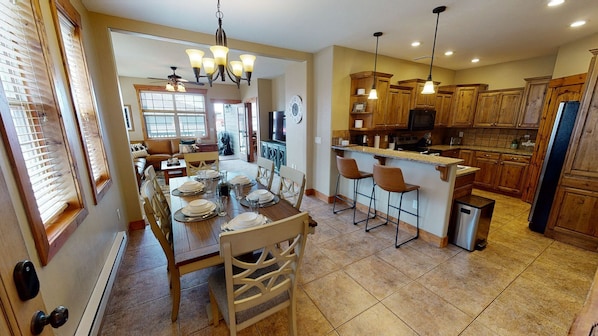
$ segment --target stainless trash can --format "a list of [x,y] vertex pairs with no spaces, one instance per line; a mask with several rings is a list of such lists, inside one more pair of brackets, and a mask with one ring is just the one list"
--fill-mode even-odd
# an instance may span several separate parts
[[452,225],[449,236],[451,243],[470,251],[477,249],[483,249],[486,245],[486,241],[488,234],[491,220],[495,203],[494,200],[474,195],[469,195],[455,200],[454,207],[454,222]]

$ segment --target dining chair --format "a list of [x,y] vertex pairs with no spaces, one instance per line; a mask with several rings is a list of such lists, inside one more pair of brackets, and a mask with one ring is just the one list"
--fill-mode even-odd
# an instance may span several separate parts
[[[308,213],[304,212],[272,223],[242,230],[222,233],[220,237],[220,254],[224,261],[224,266],[213,272],[208,279],[208,285],[214,326],[219,325],[220,313],[227,324],[231,335],[237,335],[237,332],[283,309],[288,307],[289,335],[297,335],[296,314],[296,293],[298,274],[305,249],[309,223]],[[254,252],[254,261],[248,261],[243,257]]]
[[184,154],[184,159],[186,164],[187,176],[191,176],[195,175],[198,171],[203,170],[210,169],[219,170],[219,151],[214,151],[212,152],[197,152]]
[[156,196],[159,200],[163,208],[162,210],[165,216],[170,216],[170,199],[164,194],[169,192],[165,191],[160,184],[157,177],[154,167],[150,165],[145,169],[144,173],[146,181],[151,181],[155,191],[156,191]]
[[271,190],[274,176],[274,161],[270,160],[263,157],[258,157],[257,162],[258,169],[257,172],[256,181],[267,187],[268,190]]
[[280,167],[279,173],[280,179],[278,192],[278,196],[282,199],[288,201],[294,207],[298,210],[300,209],[306,181],[305,174],[298,170],[284,165]]

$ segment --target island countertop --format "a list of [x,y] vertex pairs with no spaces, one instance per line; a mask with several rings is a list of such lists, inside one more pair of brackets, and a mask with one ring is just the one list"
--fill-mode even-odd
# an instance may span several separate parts
[[337,150],[354,152],[367,153],[376,156],[395,159],[420,162],[421,163],[444,167],[459,164],[465,161],[462,159],[430,155],[426,155],[414,152],[394,150],[353,145],[346,146],[334,145],[331,149]]

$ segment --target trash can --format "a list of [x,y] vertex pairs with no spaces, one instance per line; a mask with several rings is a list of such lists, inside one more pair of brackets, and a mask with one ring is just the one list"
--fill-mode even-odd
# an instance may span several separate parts
[[454,207],[454,222],[452,225],[449,236],[451,243],[470,251],[476,249],[480,250],[485,248],[491,220],[495,203],[495,200],[490,199],[474,195],[469,195],[455,200]]

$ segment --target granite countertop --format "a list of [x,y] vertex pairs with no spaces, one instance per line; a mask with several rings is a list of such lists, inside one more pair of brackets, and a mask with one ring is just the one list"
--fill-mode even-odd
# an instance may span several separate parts
[[520,149],[503,148],[482,146],[466,145],[433,145],[429,147],[430,149],[446,151],[445,150],[463,149],[479,151],[495,152],[499,153],[521,155],[530,156],[534,153],[531,151]]
[[369,147],[363,146],[351,145],[347,146],[335,145],[331,149],[339,150],[357,152],[366,153],[387,158],[404,160],[417,162],[439,166],[448,166],[463,163],[463,159],[454,158],[421,154],[416,152],[402,151],[387,149]]
[[456,174],[457,177],[463,176],[465,175],[472,174],[480,170],[480,168],[476,167],[468,166],[464,166],[458,165],[458,168]]

